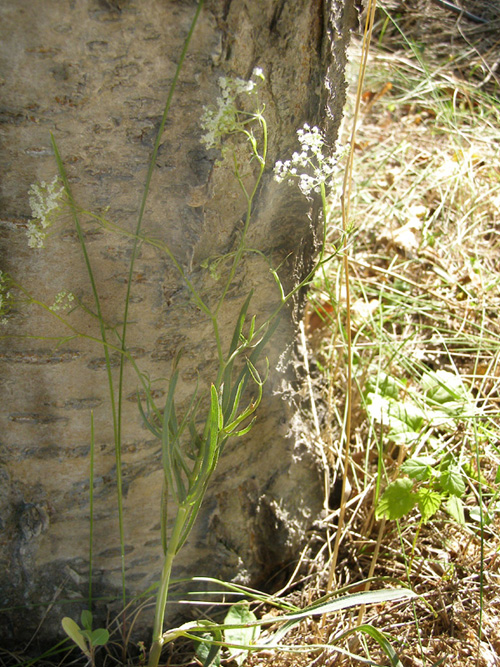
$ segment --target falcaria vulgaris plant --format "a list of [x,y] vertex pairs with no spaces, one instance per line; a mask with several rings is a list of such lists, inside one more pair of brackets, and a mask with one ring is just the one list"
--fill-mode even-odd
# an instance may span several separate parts
[[[252,293],[245,294],[230,337],[222,330],[221,315],[245,253],[259,252],[248,246],[247,238],[254,211],[256,197],[268,164],[268,131],[258,89],[265,76],[258,67],[249,81],[226,77],[219,79],[220,95],[215,106],[205,109],[201,122],[204,145],[220,150],[221,160],[229,160],[246,202],[246,213],[236,249],[226,255],[208,259],[203,264],[220,285],[218,297],[209,299],[196,287],[189,274],[166,243],[148,236],[144,229],[144,216],[158,151],[180,72],[203,4],[200,0],[176,70],[154,146],[134,232],[129,232],[106,217],[84,209],[75,201],[61,153],[54,136],[52,142],[59,174],[52,182],[33,185],[29,195],[34,217],[27,229],[29,246],[39,251],[49,239],[52,226],[62,209],[69,211],[80,243],[92,293],[93,306],[86,305],[70,291],[59,292],[50,306],[43,304],[10,277],[0,273],[0,315],[8,317],[13,289],[21,292],[25,301],[45,309],[68,330],[59,342],[75,338],[87,338],[101,345],[104,351],[114,433],[117,496],[122,569],[123,601],[126,605],[122,469],[124,366],[129,363],[135,370],[139,387],[137,405],[144,424],[160,445],[164,487],[159,503],[163,563],[157,592],[149,667],[158,666],[163,645],[186,632],[164,629],[165,613],[174,561],[188,537],[198,514],[208,485],[229,438],[243,436],[252,428],[266,378],[265,346],[276,331],[279,313],[297,292],[309,284],[318,268],[331,258],[325,256],[327,209],[327,184],[338,166],[320,130],[307,124],[297,132],[300,149],[288,160],[274,164],[275,180],[297,183],[304,196],[316,196],[321,203],[322,232],[318,258],[310,272],[292,291],[286,292],[276,269],[266,260],[276,285],[275,306],[270,316],[260,323],[252,313]],[[208,387],[197,387],[183,412],[178,409],[179,367],[176,359],[167,385],[165,404],[159,405],[150,379],[140,368],[130,352],[127,339],[133,270],[142,245],[149,245],[165,255],[177,270],[188,289],[191,299],[210,324],[217,354],[217,370]],[[104,230],[130,238],[132,243],[121,327],[110,327],[103,316],[99,289],[84,231],[84,220],[89,220]],[[63,627],[77,645],[94,660],[94,649],[109,639],[103,630],[92,630],[90,608],[80,626],[66,617]],[[66,312],[81,307],[98,322],[99,334],[92,336],[75,328]],[[208,633],[214,646],[220,645],[220,631],[202,622],[188,629],[198,642]],[[252,187],[242,175],[242,147],[246,147],[246,160],[253,165]],[[286,627],[293,627],[295,619],[304,617],[295,610],[295,616],[282,618]],[[243,626],[254,623],[252,616],[240,610]],[[120,355],[118,373],[113,370],[112,353]],[[328,606],[315,607],[312,613],[323,613]],[[249,641],[254,641],[259,633],[253,631]],[[234,613],[229,622],[235,625]],[[93,603],[90,589],[89,606]]]

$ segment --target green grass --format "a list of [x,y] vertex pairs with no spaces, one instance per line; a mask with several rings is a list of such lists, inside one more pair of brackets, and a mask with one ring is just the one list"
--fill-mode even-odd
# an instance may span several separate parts
[[[427,63],[410,38],[397,29],[398,39],[389,43],[392,53],[384,49],[388,36],[372,47],[365,86],[354,154],[349,247],[353,374],[356,388],[352,409],[352,432],[348,470],[343,470],[341,449],[345,392],[347,384],[345,338],[346,304],[341,272],[335,263],[323,280],[316,280],[307,325],[310,345],[308,367],[316,369],[310,381],[318,387],[313,400],[327,407],[319,431],[333,465],[332,484],[346,475],[351,489],[339,560],[348,559],[352,566],[336,567],[339,579],[394,573],[430,602],[434,612],[417,600],[412,614],[386,611],[384,627],[389,634],[402,624],[401,655],[412,661],[414,655],[429,667],[447,653],[463,661],[470,651],[483,662],[500,613],[489,582],[497,576],[496,554],[500,544],[498,504],[500,417],[500,312],[498,255],[500,248],[500,104],[493,95],[454,75],[446,62],[438,67]],[[452,575],[457,596],[463,603],[461,625],[472,629],[453,642],[446,627],[439,632],[433,614],[449,615],[450,596],[436,595]],[[340,206],[333,201],[332,220],[340,219]],[[425,456],[430,465],[425,472],[416,469]],[[334,524],[325,530],[328,541],[335,532]],[[442,638],[440,653],[437,647],[436,634]],[[464,556],[456,542],[466,545]],[[439,382],[430,389],[429,378]],[[332,521],[339,511],[331,508]]]

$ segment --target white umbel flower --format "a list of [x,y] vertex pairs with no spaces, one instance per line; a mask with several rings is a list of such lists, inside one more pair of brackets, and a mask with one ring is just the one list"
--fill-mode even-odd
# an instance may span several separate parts
[[36,248],[42,248],[47,234],[47,230],[53,223],[55,215],[60,207],[64,189],[61,185],[57,175],[49,185],[44,181],[39,184],[33,184],[29,191],[29,201],[33,218],[28,224],[27,230],[28,242],[29,247]]
[[287,181],[291,183],[297,181],[299,189],[306,196],[310,196],[312,192],[320,193],[322,184],[326,184],[338,168],[337,158],[333,155],[328,157],[324,154],[328,152],[328,147],[319,128],[306,123],[301,129],[297,130],[297,136],[302,150],[294,152],[290,160],[276,162],[274,168],[275,180],[279,182]]

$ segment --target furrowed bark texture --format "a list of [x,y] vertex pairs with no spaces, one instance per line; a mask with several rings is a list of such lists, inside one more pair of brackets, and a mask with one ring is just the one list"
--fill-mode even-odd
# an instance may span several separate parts
[[[48,133],[55,135],[77,203],[133,232],[149,160],[168,91],[197,3],[186,0],[40,0],[4,0],[0,7],[2,139],[1,269],[11,274],[34,297],[50,305],[61,290],[72,291],[92,308],[91,293],[79,243],[69,214],[58,223],[43,250],[29,249],[25,232],[30,216],[27,191],[34,181],[51,181],[57,171]],[[349,0],[206,0],[185,62],[157,159],[143,227],[149,236],[167,243],[203,296],[215,299],[221,287],[200,264],[206,258],[231,252],[237,245],[246,205],[229,160],[216,164],[220,155],[200,144],[202,106],[216,103],[221,75],[248,79],[256,65],[267,76],[261,94],[269,127],[269,163],[252,218],[248,245],[268,255],[289,290],[313,263],[316,229],[315,211],[294,188],[273,182],[272,164],[297,150],[296,130],[306,122],[323,126],[334,143],[343,107],[345,50],[354,13]],[[120,597],[121,574],[116,495],[116,469],[110,407],[102,347],[76,338],[61,345],[36,337],[68,334],[63,325],[39,308],[18,303],[1,333],[18,336],[1,340],[0,526],[0,636],[4,645],[19,648],[42,625],[33,643],[59,635],[62,615],[76,617],[88,590],[90,411],[96,423],[93,595]],[[321,470],[315,445],[302,437],[290,397],[294,379],[294,365],[287,362],[294,342],[300,303],[283,311],[281,324],[268,352],[271,373],[255,427],[246,437],[228,444],[210,486],[201,514],[174,570],[174,576],[211,575],[259,586],[297,559],[307,528],[322,508]],[[143,243],[134,271],[127,343],[140,368],[153,379],[169,377],[174,357],[182,350],[177,405],[186,405],[198,381],[203,388],[216,378],[216,351],[209,322],[194,303],[171,261],[149,245]],[[158,579],[162,561],[159,525],[162,472],[159,442],[143,427],[136,404],[137,377],[127,366],[122,461],[124,489],[126,581],[128,594],[140,594]],[[83,224],[106,320],[112,326],[120,325],[132,239],[101,230],[87,220]],[[244,297],[254,289],[251,310],[261,319],[278,304],[276,288],[262,257],[246,253],[221,317],[227,344]],[[80,331],[99,336],[96,321],[80,309],[68,317]],[[159,406],[165,402],[165,381],[152,384]],[[243,177],[252,184],[253,163]],[[105,604],[95,611],[102,623]]]

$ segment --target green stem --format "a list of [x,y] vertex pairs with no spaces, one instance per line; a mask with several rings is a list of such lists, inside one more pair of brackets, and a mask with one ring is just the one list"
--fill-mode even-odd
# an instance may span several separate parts
[[122,598],[125,607],[126,601],[124,553],[124,527],[123,512],[120,445],[118,424],[119,420],[116,407],[110,357],[107,343],[106,328],[102,313],[99,296],[82,229],[77,212],[77,207],[71,191],[65,168],[54,137],[51,133],[51,140],[60,175],[71,209],[73,219],[82,251],[93,294],[96,311],[100,326],[101,339],[104,349],[105,360],[112,414],[117,475],[118,515],[121,552]]
[[[121,343],[121,349],[125,353],[128,319],[128,313],[134,267],[138,252],[140,240],[140,234],[152,177],[156,163],[156,159],[172,100],[193,32],[203,5],[204,0],[199,0],[197,9],[184,44],[169,92],[158,132],[149,166],[135,232],[135,236],[129,268],[124,310]],[[123,390],[125,357],[122,353],[120,361],[118,386],[117,433],[116,463],[117,471],[117,476],[120,480],[118,492],[120,505],[122,504],[121,485],[121,439],[123,404]],[[121,527],[121,549],[122,571],[124,575],[125,546]]]
[[261,124],[263,132],[263,147],[262,155],[261,157],[254,148],[254,156],[258,159],[260,166],[259,172],[253,190],[249,196],[237,170],[236,171],[239,184],[247,200],[247,208],[244,226],[240,242],[234,257],[230,273],[220,298],[214,311],[214,317],[217,317],[230,287],[232,283],[238,266],[245,251],[246,247],[245,243],[248,230],[251,221],[254,199],[263,176],[266,164],[267,150],[267,125],[264,118],[259,115],[258,119]]
[[94,487],[94,453],[95,449],[94,422],[94,415],[92,410],[91,413],[90,461],[89,495],[89,509],[90,519],[89,542],[89,611],[92,611],[92,581],[93,559],[93,527],[94,511],[93,513],[94,506],[93,502],[94,498],[93,485]]
[[173,561],[177,553],[184,529],[184,527],[189,519],[190,507],[183,503],[178,509],[174,526],[169,540],[161,575],[160,584],[156,600],[155,615],[153,630],[153,640],[148,663],[148,667],[157,667],[160,657],[163,644],[163,627],[167,600]]

